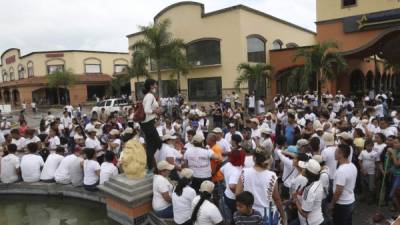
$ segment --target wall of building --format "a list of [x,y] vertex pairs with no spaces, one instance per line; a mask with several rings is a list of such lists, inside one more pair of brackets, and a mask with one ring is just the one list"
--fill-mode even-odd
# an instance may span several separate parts
[[[204,14],[203,8],[201,4],[186,3],[188,4],[181,4],[168,8],[157,15],[155,20],[160,21],[168,18],[171,22],[169,30],[175,38],[182,38],[186,44],[199,39],[210,38],[215,38],[220,39],[221,60],[221,64],[217,65],[194,67],[186,76],[181,78],[180,83],[182,90],[187,92],[188,86],[187,78],[221,77],[223,93],[234,91],[234,82],[238,76],[237,66],[241,63],[247,62],[247,37],[250,35],[258,35],[263,37],[266,41],[266,61],[269,62],[268,50],[272,49],[272,44],[274,40],[281,40],[284,45],[288,43],[293,42],[299,45],[311,45],[315,43],[315,33],[306,30],[289,24],[285,22],[244,6],[236,6],[214,12]],[[130,46],[144,37],[140,34],[128,36]],[[170,79],[171,71],[163,71],[162,79],[166,80]],[[136,79],[132,79],[131,84],[133,93]],[[152,73],[153,78],[157,77],[156,73]]]
[[317,8],[317,22],[323,21],[341,18],[351,16],[364,14],[369,13],[376,12],[393,9],[400,8],[400,1],[396,0],[357,0],[356,6],[347,7],[343,7],[342,0],[316,0]]

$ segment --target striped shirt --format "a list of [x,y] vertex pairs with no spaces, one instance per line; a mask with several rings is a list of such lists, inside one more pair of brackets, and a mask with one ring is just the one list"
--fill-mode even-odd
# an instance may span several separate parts
[[233,217],[235,224],[236,225],[263,225],[263,219],[259,211],[254,210],[253,209],[251,215],[243,215],[241,214],[237,211],[235,212]]

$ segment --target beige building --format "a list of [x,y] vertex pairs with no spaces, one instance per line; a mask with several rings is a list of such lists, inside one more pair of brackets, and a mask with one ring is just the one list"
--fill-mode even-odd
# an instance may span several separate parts
[[[243,5],[238,5],[212,12],[205,13],[203,4],[194,2],[180,2],[172,5],[159,12],[153,20],[158,21],[169,19],[171,23],[169,30],[175,38],[183,39],[186,44],[186,54],[193,67],[186,77],[181,78],[180,83],[182,94],[187,97],[189,101],[204,102],[210,102],[219,100],[228,92],[234,91],[234,82],[238,75],[237,66],[241,63],[247,62],[262,63],[270,63],[269,50],[311,45],[315,43],[315,33],[306,29],[282,20],[262,12]],[[174,95],[173,88],[168,88],[170,77],[171,71],[163,70],[161,84],[167,95]],[[133,94],[139,94],[143,83],[143,76],[139,81],[132,79],[131,84]],[[127,35],[130,47],[137,41],[143,38],[141,32]],[[254,82],[249,82],[249,86],[242,86],[242,93],[255,89]],[[269,85],[267,81],[260,85],[266,95]],[[153,70],[151,76],[157,78]]]
[[22,102],[29,103],[33,101],[39,104],[57,104],[56,91],[47,87],[47,82],[46,75],[56,71],[72,70],[77,79],[75,85],[67,89],[61,89],[62,96],[61,104],[65,104],[69,99],[72,105],[83,103],[92,98],[96,95],[100,97],[105,95],[105,91],[109,85],[113,75],[122,71],[129,63],[129,53],[92,51],[73,50],[57,51],[32,52],[22,56],[19,49],[13,48],[4,52],[1,56],[0,73],[1,71],[0,86],[0,101],[7,104],[18,105]]

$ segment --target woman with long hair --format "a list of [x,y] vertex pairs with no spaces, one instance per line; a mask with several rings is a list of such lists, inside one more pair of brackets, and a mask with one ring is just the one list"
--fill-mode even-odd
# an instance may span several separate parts
[[192,207],[193,211],[192,210],[191,220],[194,225],[200,225],[204,224],[211,225],[223,225],[223,219],[221,214],[218,208],[212,203],[211,198],[213,190],[215,186],[213,182],[207,180],[202,182],[200,188],[200,195],[195,197],[192,203]]
[[192,169],[184,168],[181,172],[181,178],[178,182],[172,194],[172,201],[174,218],[174,222],[178,225],[192,225],[191,218],[191,207],[193,199],[196,197],[196,191],[190,187],[190,183],[192,179],[193,173]]
[[154,155],[157,150],[161,148],[162,142],[159,136],[155,126],[155,122],[157,117],[161,112],[160,108],[155,95],[158,89],[158,86],[156,81],[152,79],[146,79],[143,90],[144,98],[142,103],[145,114],[145,119],[141,123],[141,130],[143,131],[145,138],[147,158],[147,167],[150,172],[155,166],[155,160]]
[[259,211],[263,217],[264,223],[270,225],[274,225],[278,224],[280,219],[282,224],[286,224],[286,217],[283,208],[282,203],[278,189],[278,178],[275,173],[269,170],[272,163],[272,158],[271,151],[267,151],[261,148],[257,148],[254,157],[254,166],[250,168],[244,168],[242,172],[237,185],[236,186],[236,196],[244,191],[250,191],[254,196],[254,202],[253,209]]
[[298,166],[304,169],[303,174],[307,179],[307,183],[305,187],[301,190],[297,191],[297,193],[293,195],[296,206],[297,206],[300,225],[321,225],[324,223],[324,219],[322,211],[323,190],[323,186],[320,180],[320,174],[321,168],[319,162],[311,158],[308,162],[304,162],[300,161]]

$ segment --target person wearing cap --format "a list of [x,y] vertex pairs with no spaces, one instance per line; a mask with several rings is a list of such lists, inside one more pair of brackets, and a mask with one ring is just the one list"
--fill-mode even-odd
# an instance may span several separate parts
[[320,225],[324,223],[324,219],[321,206],[323,198],[323,189],[322,185],[320,181],[320,172],[321,168],[319,163],[315,159],[311,159],[307,162],[300,161],[298,166],[304,169],[303,174],[307,181],[306,186],[295,192],[297,193],[293,195],[294,201],[297,207],[298,211],[298,216],[300,225]]
[[326,146],[321,152],[321,156],[325,164],[328,169],[330,189],[329,187],[329,196],[331,196],[331,192],[333,183],[333,181],[337,166],[337,162],[335,158],[335,154],[337,147],[335,144],[335,142],[333,134],[327,132],[323,135],[323,139]]
[[87,137],[85,141],[85,147],[88,148],[95,149],[96,153],[97,161],[101,164],[104,160],[103,158],[104,152],[103,148],[100,143],[96,135],[97,132],[95,128],[92,128],[87,131]]
[[225,156],[229,155],[231,151],[231,147],[229,141],[228,143],[226,139],[224,139],[224,134],[221,128],[217,127],[212,130],[212,133],[216,135],[217,140],[217,144],[221,147],[222,152],[221,152],[223,156]]
[[122,145],[122,142],[120,138],[120,134],[119,130],[115,129],[113,129],[109,132],[108,145],[108,149],[109,151],[113,151],[116,156],[118,157],[120,153]]
[[211,198],[213,190],[215,186],[213,182],[207,180],[202,182],[199,190],[200,194],[193,199],[192,204],[192,211],[191,220],[194,225],[223,225],[223,218],[217,206],[212,203]]
[[172,194],[172,202],[174,218],[174,222],[179,225],[192,225],[191,219],[191,215],[192,211],[191,207],[193,199],[196,197],[196,192],[190,185],[192,179],[193,173],[192,169],[184,168],[180,174],[181,178],[179,179],[177,184]]
[[333,211],[333,223],[336,225],[345,225],[352,224],[352,216],[354,207],[355,197],[354,190],[356,182],[357,176],[357,168],[352,162],[348,160],[350,153],[350,147],[345,144],[339,144],[335,154],[335,157],[339,164],[334,177],[333,188],[333,195],[331,203],[331,208]]
[[174,180],[178,180],[179,178],[177,172],[177,170],[181,170],[181,166],[180,162],[182,159],[182,153],[176,149],[175,145],[178,138],[177,136],[167,134],[162,137],[163,143],[161,149],[156,152],[155,157],[157,163],[161,161],[166,161],[171,164],[175,166],[174,170],[171,173],[171,179]]
[[259,128],[259,120],[257,118],[253,118],[249,120],[250,124],[249,122],[249,126],[251,129],[251,138],[254,140],[259,139],[261,136]]
[[228,126],[229,132],[226,133],[224,138],[229,144],[231,141],[231,139],[234,134],[236,134],[240,135],[243,140],[243,136],[242,135],[239,131],[238,132],[234,123],[229,123]]
[[280,161],[283,165],[282,182],[283,182],[282,191],[282,197],[285,199],[289,199],[291,192],[290,194],[290,189],[292,186],[294,179],[298,176],[299,172],[297,168],[297,161],[298,149],[296,146],[290,145],[292,146],[288,146],[287,150],[278,150],[275,152]]
[[263,122],[262,127],[266,127],[270,128],[273,132],[274,134],[275,132],[277,123],[276,125],[276,120],[275,116],[273,119],[273,114],[270,112],[268,112],[265,116],[265,118]]
[[261,138],[259,140],[259,145],[263,148],[268,150],[271,151],[273,150],[273,142],[271,138],[272,133],[273,133],[271,129],[269,128],[261,128],[260,130]]
[[342,132],[338,134],[337,133],[338,140],[339,138],[339,143],[348,145],[350,148],[350,152],[348,160],[351,162],[353,158],[353,156],[354,150],[352,146],[353,146],[353,137],[350,133],[346,132]]
[[229,162],[228,162],[222,166],[221,171],[223,175],[225,182],[226,187],[224,193],[224,197],[225,203],[229,209],[229,215],[223,215],[227,218],[232,218],[233,214],[236,210],[236,206],[235,201],[236,198],[235,193],[236,186],[240,175],[241,169],[244,165],[245,158],[246,156],[245,151],[241,149],[240,142],[241,144],[242,138],[236,134],[232,136],[231,147],[232,145],[232,151],[229,157]]
[[163,218],[173,218],[173,211],[171,195],[173,190],[173,186],[167,178],[168,178],[171,172],[175,167],[166,161],[159,161],[157,165],[158,174],[155,174],[153,178],[153,193],[152,206],[155,213],[158,217]]
[[187,149],[183,157],[184,161],[184,167],[190,168],[194,171],[193,178],[191,186],[197,193],[199,189],[202,182],[206,180],[211,180],[212,176],[212,171],[211,164],[210,160],[213,159],[222,160],[222,158],[214,153],[211,149],[206,149],[203,144],[204,142],[204,138],[202,135],[196,134],[192,140],[193,147]]
[[[272,157],[272,153],[270,151],[266,151],[260,148],[257,148],[254,155],[254,159],[255,165],[250,168],[244,168],[242,171],[235,189],[235,194],[238,195],[244,191],[248,191],[254,195],[254,202],[253,209],[261,213],[262,216],[268,220],[269,215],[273,214],[273,218],[278,218],[278,213],[280,218],[286,224],[286,217],[285,213],[283,209],[281,198],[278,189],[278,178],[275,172],[269,170],[273,161]],[[272,204],[274,206],[271,208],[270,208]]]

